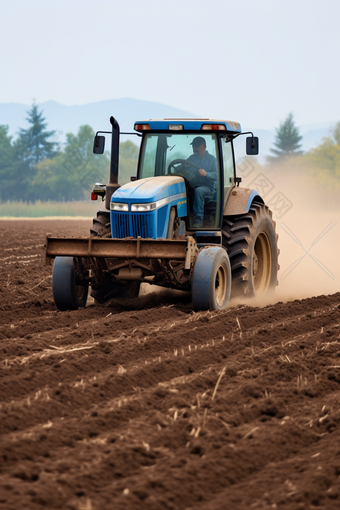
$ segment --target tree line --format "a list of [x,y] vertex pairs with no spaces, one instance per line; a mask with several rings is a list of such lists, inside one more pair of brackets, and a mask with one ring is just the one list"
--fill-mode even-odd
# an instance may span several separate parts
[[308,176],[317,187],[319,191],[322,189],[327,191],[332,195],[337,194],[340,189],[340,122],[336,123],[334,127],[330,130],[329,136],[323,138],[318,146],[304,153],[301,150],[301,143],[302,137],[294,122],[293,114],[291,112],[277,129],[273,148],[271,150],[272,155],[267,157],[268,164],[274,169],[281,165],[287,170],[291,169],[292,172],[298,172],[306,177]]
[[[89,125],[84,125],[80,127],[77,134],[67,133],[66,138],[66,143],[61,146],[56,132],[47,130],[47,121],[34,102],[27,114],[28,128],[19,130],[18,137],[14,140],[8,133],[10,127],[0,124],[0,201],[13,201],[20,200],[30,202],[52,200],[60,201],[81,200],[87,198],[95,182],[107,183],[109,175],[109,157],[105,152],[102,156],[93,154],[93,142],[95,133]],[[120,144],[120,184],[128,182],[131,176],[136,174],[138,147],[129,140]]]
[[[87,199],[94,183],[99,182],[107,183],[109,174],[109,157],[106,153],[100,156],[92,153],[95,132],[88,124],[80,127],[77,134],[67,133],[65,145],[58,144],[56,132],[47,130],[47,121],[34,102],[27,114],[28,129],[20,129],[15,141],[8,133],[8,126],[0,124],[0,201],[13,201],[20,200],[29,202],[53,200],[58,201],[80,200]],[[340,122],[336,124],[329,137],[324,138],[319,146],[303,154],[301,150],[301,136],[295,124],[293,115],[291,112],[276,130],[276,135],[271,155],[267,157],[267,164],[272,167],[283,162],[294,162],[294,166],[298,165],[318,178],[323,178],[322,182],[339,188],[340,166]],[[138,148],[131,140],[120,144],[119,171],[119,183],[123,184],[129,181],[131,176],[136,175]]]

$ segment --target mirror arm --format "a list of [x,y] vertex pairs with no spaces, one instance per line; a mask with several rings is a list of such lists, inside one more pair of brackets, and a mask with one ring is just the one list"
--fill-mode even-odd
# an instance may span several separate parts
[[[251,138],[254,139],[254,137],[253,132],[241,132],[243,133],[239,133],[239,135],[244,135],[249,134],[253,137]],[[252,144],[253,148],[254,146],[254,142],[253,140]]]
[[[141,137],[142,137],[142,134],[138,133],[130,132],[120,132],[120,134],[127,135],[135,135]],[[97,131],[96,134],[97,137],[99,133],[106,134],[112,134],[112,132],[110,131]]]

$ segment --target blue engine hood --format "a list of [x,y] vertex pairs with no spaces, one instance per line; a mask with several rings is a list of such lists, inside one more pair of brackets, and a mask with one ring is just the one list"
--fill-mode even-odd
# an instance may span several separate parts
[[120,187],[111,197],[111,202],[142,203],[154,202],[181,194],[186,194],[185,180],[179,176],[158,176],[143,179],[131,182]]
[[[139,238],[167,238],[168,228],[171,208],[175,206],[177,215],[180,219],[187,216],[187,199],[185,182],[183,178],[179,176],[158,176],[143,179],[131,182],[119,188],[111,197],[111,230],[113,238],[124,238],[128,237]],[[153,208],[145,210],[131,210],[134,204],[148,204],[154,204]],[[123,211],[118,210],[113,210],[114,203],[120,203],[129,206]]]

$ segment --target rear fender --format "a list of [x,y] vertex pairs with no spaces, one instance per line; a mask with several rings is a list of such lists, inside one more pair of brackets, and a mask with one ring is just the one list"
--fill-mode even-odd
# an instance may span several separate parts
[[264,203],[264,201],[256,190],[252,190],[247,188],[243,188],[235,187],[230,193],[226,204],[223,212],[223,216],[228,216],[239,215],[247,213],[249,210],[253,201],[260,203]]

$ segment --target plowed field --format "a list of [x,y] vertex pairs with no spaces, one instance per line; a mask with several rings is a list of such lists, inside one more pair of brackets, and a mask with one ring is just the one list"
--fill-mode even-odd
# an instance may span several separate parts
[[54,306],[51,287],[52,268],[43,264],[45,232],[62,235],[87,235],[89,228],[87,221],[0,221],[0,432],[0,509],[72,509],[77,510],[146,509],[337,509],[340,505],[340,293],[257,307],[236,304],[223,312],[192,312],[190,295],[171,292],[151,292],[136,300],[116,302],[100,308],[89,302],[86,309],[70,312],[58,312]]

